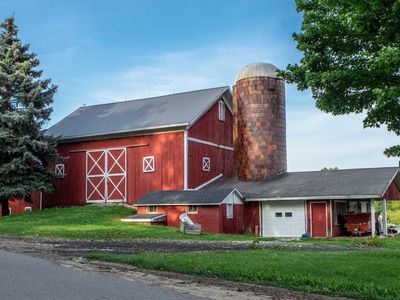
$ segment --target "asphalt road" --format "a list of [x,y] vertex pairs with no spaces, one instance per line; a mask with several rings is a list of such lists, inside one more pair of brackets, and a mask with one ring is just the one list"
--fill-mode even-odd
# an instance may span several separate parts
[[179,294],[173,290],[164,289],[154,286],[110,276],[63,267],[46,260],[3,251],[0,250],[0,299],[4,300],[13,299],[27,299],[34,300],[39,299],[43,300],[50,299],[132,299],[149,300],[154,299],[173,300],[194,299],[206,299]]

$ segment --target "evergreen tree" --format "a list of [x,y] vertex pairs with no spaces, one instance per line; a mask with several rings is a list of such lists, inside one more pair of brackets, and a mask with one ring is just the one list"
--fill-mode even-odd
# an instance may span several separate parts
[[42,129],[45,123],[49,120],[52,110],[51,106],[57,86],[51,84],[51,79],[41,80],[42,71],[36,69],[40,63],[35,54],[29,52],[29,45],[22,43],[18,36],[18,29],[14,22],[14,17],[6,19],[1,25],[0,40],[0,198],[3,209],[3,215],[8,213],[8,200],[12,198],[23,198],[28,197],[32,191],[53,191],[52,177],[53,173],[48,167],[50,163],[60,159],[56,150],[56,139],[45,135]]

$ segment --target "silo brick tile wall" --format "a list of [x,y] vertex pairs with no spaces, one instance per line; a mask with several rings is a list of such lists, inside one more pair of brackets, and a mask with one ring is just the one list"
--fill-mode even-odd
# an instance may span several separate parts
[[239,80],[233,88],[234,106],[234,147],[235,151],[234,155],[236,175],[242,180],[257,180],[269,178],[282,174],[287,171],[286,146],[285,94],[285,85],[283,80],[278,78],[259,76],[261,77],[250,77]]

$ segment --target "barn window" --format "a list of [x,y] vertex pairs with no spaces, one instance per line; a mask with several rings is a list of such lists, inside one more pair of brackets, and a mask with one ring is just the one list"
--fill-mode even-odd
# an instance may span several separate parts
[[156,206],[147,206],[147,213],[157,213],[158,209],[158,207]]
[[292,217],[292,212],[285,212],[285,217]]
[[227,203],[226,206],[226,218],[233,218],[233,203]]
[[56,164],[55,167],[55,176],[61,178],[63,178],[65,175],[65,165],[63,164]]
[[151,172],[155,172],[155,161],[154,156],[145,156],[147,157],[143,157],[143,171],[144,173]]
[[209,172],[210,170],[210,158],[208,157],[203,157],[202,162],[202,170],[205,171]]
[[199,213],[198,212],[198,206],[196,205],[190,205],[186,206],[186,213],[193,214]]
[[220,117],[218,117],[220,121],[225,121],[225,105],[224,101],[219,101],[219,106],[218,104],[219,109],[218,112],[219,110],[219,114],[218,116]]
[[282,212],[276,212],[275,215],[275,217],[282,217]]

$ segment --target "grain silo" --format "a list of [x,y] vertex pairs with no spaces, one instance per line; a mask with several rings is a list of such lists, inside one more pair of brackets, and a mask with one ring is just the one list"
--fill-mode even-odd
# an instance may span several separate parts
[[236,175],[242,180],[259,180],[274,177],[287,171],[286,145],[285,95],[285,84],[283,79],[277,76],[277,69],[274,65],[267,63],[254,63],[246,66],[239,71],[233,88],[234,108],[234,158]]

